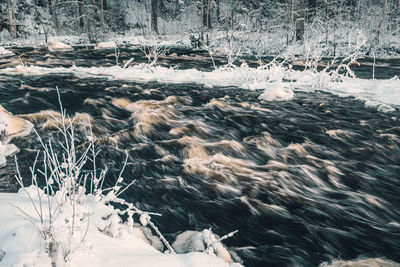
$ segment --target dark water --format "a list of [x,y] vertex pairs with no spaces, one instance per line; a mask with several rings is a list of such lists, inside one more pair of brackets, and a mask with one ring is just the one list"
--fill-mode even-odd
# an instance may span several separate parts
[[[127,152],[129,163],[124,174],[125,180],[137,179],[135,185],[126,191],[125,197],[144,210],[162,213],[162,218],[154,218],[161,231],[171,239],[182,230],[212,228],[214,232],[222,235],[236,229],[240,232],[225,242],[244,262],[244,266],[315,266],[332,258],[351,259],[359,257],[383,257],[400,262],[400,112],[381,113],[352,98],[341,98],[322,92],[308,93],[296,92],[293,101],[260,103],[257,98],[260,92],[229,88],[208,89],[197,85],[167,85],[152,83],[138,83],[97,79],[79,79],[71,75],[54,75],[41,76],[0,76],[0,103],[9,111],[33,122],[43,138],[59,139],[58,133],[47,123],[52,117],[33,115],[43,110],[58,110],[56,86],[59,87],[64,105],[70,114],[90,114],[100,150],[99,165],[110,167],[108,183],[112,185],[121,168]],[[76,64],[103,65],[112,64],[114,58],[104,59],[105,52],[78,51],[56,54],[57,62],[46,66],[68,65],[69,60]],[[34,158],[40,146],[32,133],[29,137],[13,140],[22,151],[17,155],[25,173]],[[179,60],[172,57],[164,64],[181,64],[188,67],[208,68],[203,60]],[[9,158],[9,166],[0,170],[1,180],[11,181],[14,167]],[[42,60],[46,51],[26,51],[26,60],[31,59],[32,63]],[[78,144],[84,144],[85,128],[78,126]],[[16,190],[11,182],[1,184],[4,190]]]

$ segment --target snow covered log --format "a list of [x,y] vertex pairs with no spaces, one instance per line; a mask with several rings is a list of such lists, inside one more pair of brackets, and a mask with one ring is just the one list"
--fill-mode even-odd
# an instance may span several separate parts
[[49,51],[72,51],[73,49],[70,45],[57,41],[55,42],[53,42],[49,43],[48,48]]

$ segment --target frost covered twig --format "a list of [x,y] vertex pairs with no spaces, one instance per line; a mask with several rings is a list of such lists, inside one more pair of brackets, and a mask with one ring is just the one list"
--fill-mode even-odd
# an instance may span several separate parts
[[115,48],[114,50],[114,54],[116,63],[116,66],[119,66],[119,60],[120,54],[121,54],[119,49]]

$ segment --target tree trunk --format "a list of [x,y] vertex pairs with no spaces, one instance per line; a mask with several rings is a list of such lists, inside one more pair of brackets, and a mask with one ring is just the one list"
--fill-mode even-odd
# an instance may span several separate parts
[[206,18],[207,26],[206,24],[207,28],[206,41],[207,46],[209,46],[209,30],[211,26],[210,12],[211,0],[208,0],[207,3],[207,13],[206,11],[207,16]]
[[386,16],[387,10],[387,0],[384,0],[384,4],[382,14],[382,16],[378,26],[377,33],[374,39],[372,40],[367,54],[370,54],[373,46],[375,42],[379,45],[379,41],[382,28],[383,24],[384,21]]
[[56,5],[55,1],[57,0],[50,0],[50,6],[53,22],[56,33],[57,35],[59,32],[59,27],[56,11]]
[[210,30],[208,29],[212,28],[211,19],[211,0],[208,0],[207,3],[207,11],[206,15],[207,29]]
[[78,0],[78,9],[79,21],[79,25],[81,30],[84,30],[85,24],[84,17],[83,6],[84,8],[84,3],[83,1],[85,0]]
[[88,40],[91,41],[89,30],[89,24],[87,12],[85,0],[83,0],[82,3],[83,3],[82,8],[84,19],[84,24],[85,24],[84,26],[85,32],[87,35]]
[[[97,3],[98,0],[93,0],[92,1],[92,7],[93,5],[92,9],[94,18],[96,21],[96,22],[100,23],[101,21],[101,19],[99,13],[99,9]],[[100,0],[98,1],[102,2],[102,0]],[[95,23],[97,24],[96,26],[99,24]]]
[[299,0],[299,2],[296,19],[296,41],[303,41],[304,39],[304,19],[305,15],[304,4],[304,0]]
[[218,23],[220,23],[220,0],[215,0],[216,4],[216,18]]
[[400,15],[400,0],[394,0],[392,4],[391,13],[391,17],[390,15],[391,20],[390,27],[391,31],[395,31],[400,23],[400,19],[399,21]]
[[387,11],[387,2],[389,1],[385,0],[384,3],[382,14],[382,16],[378,26],[377,34],[375,40],[376,40],[378,45],[379,45],[380,37],[380,36],[382,29],[383,23],[385,19]]
[[286,4],[287,15],[287,22],[285,27],[286,29],[286,45],[288,45],[292,35],[291,30],[293,23],[293,0],[288,0]]
[[333,23],[333,44],[334,52],[334,56],[336,56],[336,36],[337,20],[337,16],[336,18],[337,12],[337,7],[333,2],[333,6],[332,4],[334,10],[333,11],[333,17],[332,17],[334,25]]
[[236,3],[233,3],[232,1],[231,9],[230,20],[231,27],[232,31],[234,27],[234,17],[235,15]]
[[211,28],[211,24],[210,7],[210,0],[202,0],[202,23],[204,28]]
[[307,17],[307,22],[313,21],[311,20],[315,17],[316,13],[317,5],[317,0],[308,0],[308,6],[307,10],[308,8]]
[[17,31],[15,17],[14,4],[13,0],[8,0],[9,22],[11,37],[15,39],[17,36]]
[[204,6],[204,1],[206,0],[201,0],[201,16],[202,20],[201,29],[201,34],[200,38],[202,43],[204,43],[204,11],[205,7]]
[[158,14],[158,10],[157,12],[158,4],[158,0],[151,0],[151,30],[153,34],[158,34],[158,20],[157,22]]
[[101,23],[102,31],[104,34],[106,30],[105,29],[105,23],[104,8],[105,4],[104,6],[104,2],[106,1],[100,0],[100,9]]

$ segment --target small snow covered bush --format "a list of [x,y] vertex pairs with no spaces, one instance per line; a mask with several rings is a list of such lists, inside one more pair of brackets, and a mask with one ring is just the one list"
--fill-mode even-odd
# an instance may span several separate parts
[[159,58],[163,56],[168,52],[168,48],[162,45],[160,41],[156,36],[152,35],[151,34],[148,38],[147,42],[142,43],[139,47],[139,48],[144,54],[148,61],[148,65],[150,68],[155,67],[157,66]]
[[336,57],[330,62],[327,65],[321,72],[317,72],[316,67],[314,71],[317,75],[317,81],[313,83],[313,87],[322,88],[328,88],[330,83],[342,82],[347,79],[356,77],[355,73],[351,70],[350,66],[354,64],[360,64],[356,62],[360,55],[359,49],[347,57],[339,61],[337,61]]

